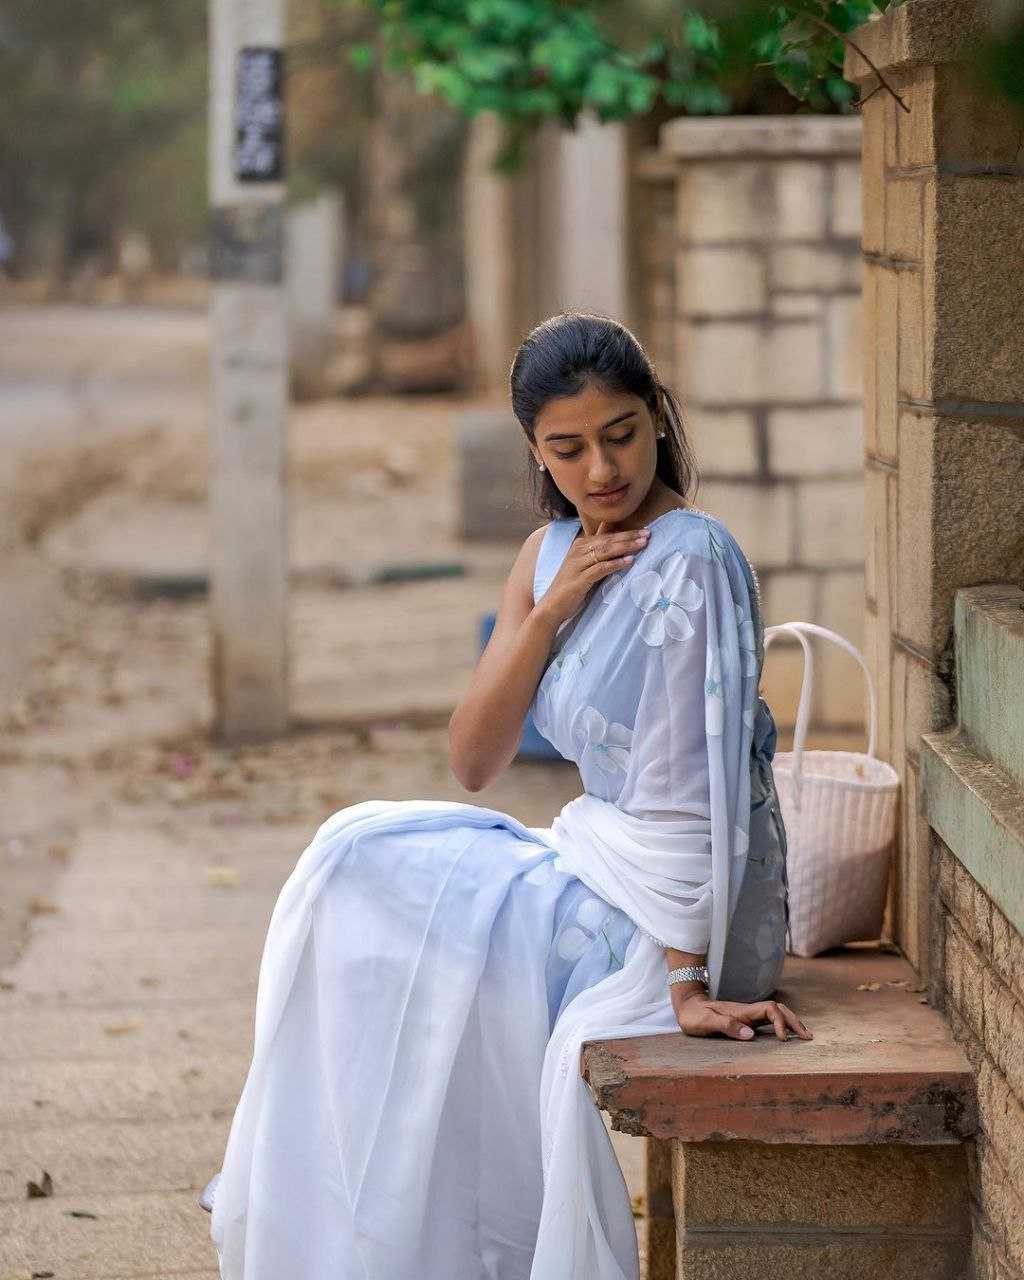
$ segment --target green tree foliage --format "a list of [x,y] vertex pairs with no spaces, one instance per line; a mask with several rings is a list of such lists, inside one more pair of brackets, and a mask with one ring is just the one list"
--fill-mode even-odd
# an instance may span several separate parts
[[[30,239],[42,223],[51,227],[58,259],[84,237],[94,238],[128,218],[144,224],[149,211],[159,232],[161,209],[170,204],[178,217],[202,217],[205,70],[206,0],[5,0],[0,18],[0,210],[20,240]],[[185,153],[169,159],[181,137],[187,138]]]
[[[423,92],[438,93],[466,115],[493,110],[509,124],[511,143],[504,162],[514,164],[519,153],[517,144],[539,121],[554,118],[571,125],[586,108],[605,121],[620,120],[659,108],[686,114],[719,114],[755,111],[768,83],[785,89],[783,109],[835,112],[851,109],[856,91],[841,74],[849,33],[902,0],[628,0],[381,0],[347,0],[368,5],[379,14],[384,52],[390,66],[411,72]],[[1024,28],[994,33],[987,47],[989,82],[998,82],[1024,105]],[[349,51],[354,64],[365,67],[373,60],[373,48],[359,44]],[[779,110],[779,98],[769,98],[770,109]]]

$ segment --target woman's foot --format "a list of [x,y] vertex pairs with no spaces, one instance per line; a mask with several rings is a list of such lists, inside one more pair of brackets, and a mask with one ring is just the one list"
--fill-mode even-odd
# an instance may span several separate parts
[[221,1175],[218,1171],[207,1184],[200,1196],[198,1202],[200,1207],[206,1211],[212,1213],[215,1193]]

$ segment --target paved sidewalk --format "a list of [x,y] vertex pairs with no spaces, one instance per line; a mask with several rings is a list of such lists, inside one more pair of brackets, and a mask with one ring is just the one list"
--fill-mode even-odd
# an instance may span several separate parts
[[[54,897],[55,913],[38,918],[26,953],[5,976],[14,988],[2,993],[4,1034],[0,1043],[0,1197],[4,1234],[0,1237],[5,1279],[49,1272],[61,1280],[114,1280],[119,1277],[216,1275],[207,1216],[196,1207],[196,1193],[219,1164],[232,1111],[248,1063],[255,979],[265,929],[277,889],[310,835],[309,827],[232,826],[215,845],[140,825],[84,831]],[[26,1179],[40,1180],[45,1169],[55,1182],[52,1199],[26,1199]]]

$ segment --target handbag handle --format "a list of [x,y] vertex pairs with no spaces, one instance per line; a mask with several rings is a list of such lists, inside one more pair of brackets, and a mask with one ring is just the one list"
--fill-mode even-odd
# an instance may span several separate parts
[[784,623],[764,628],[763,649],[766,654],[771,642],[778,634],[791,633],[799,642],[803,651],[804,662],[800,696],[794,733],[793,752],[793,765],[794,803],[799,808],[802,776],[802,757],[809,718],[813,681],[813,654],[805,636],[796,623]]
[[834,642],[856,659],[864,674],[867,685],[869,704],[869,727],[867,755],[873,759],[876,749],[877,717],[877,694],[872,676],[862,655],[853,644],[837,632],[815,624],[804,622],[790,622],[764,628],[764,648],[766,649],[775,635],[785,632],[794,635],[800,643],[804,654],[804,670],[794,736],[794,760],[793,775],[795,795],[799,794],[804,746],[810,713],[811,692],[813,681],[813,665],[810,647],[806,639],[806,634],[816,635]]

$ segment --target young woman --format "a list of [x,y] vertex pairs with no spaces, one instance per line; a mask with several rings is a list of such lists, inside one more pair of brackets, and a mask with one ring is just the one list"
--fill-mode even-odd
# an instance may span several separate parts
[[783,962],[786,924],[785,839],[771,772],[776,727],[758,688],[763,646],[756,578],[726,527],[687,504],[695,472],[677,406],[631,333],[610,319],[573,312],[553,317],[528,335],[511,365],[511,398],[540,478],[540,508],[553,519],[525,541],[505,588],[494,632],[450,725],[450,766],[470,792],[488,786],[514,758],[528,709],[541,732],[580,769],[584,791],[545,828],[531,828],[496,810],[457,802],[367,800],[330,816],[300,858],[273,912],[260,972],[253,1057],[213,1198],[212,1231],[224,1280],[634,1280],[639,1264],[629,1197],[603,1122],[579,1075],[579,1049],[585,1039],[669,1031],[750,1039],[761,1022],[780,1037],[811,1034],[790,1008],[769,999]]

